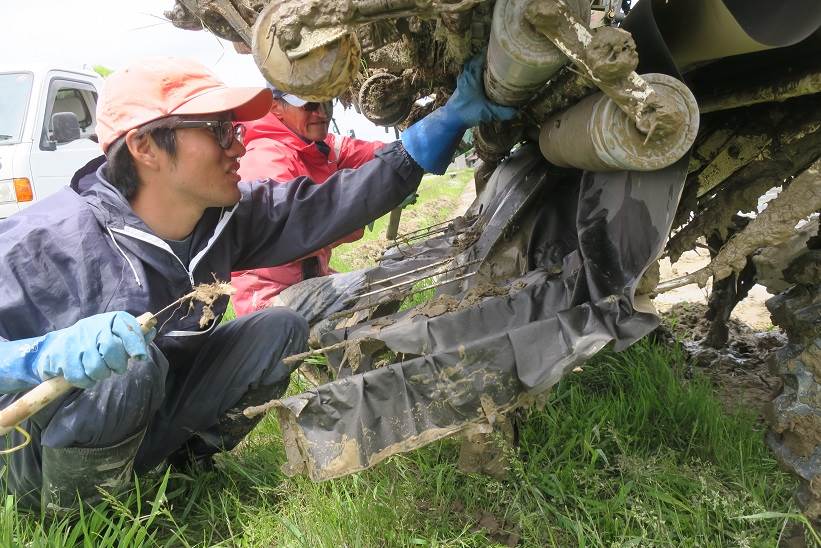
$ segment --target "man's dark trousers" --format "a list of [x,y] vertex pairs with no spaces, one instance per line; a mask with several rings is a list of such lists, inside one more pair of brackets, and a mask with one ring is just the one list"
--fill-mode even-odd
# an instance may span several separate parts
[[[232,449],[257,423],[242,416],[240,409],[282,396],[288,385],[291,368],[282,363],[282,357],[304,351],[309,328],[302,317],[286,308],[268,308],[217,327],[191,355],[165,356],[154,348],[152,360],[132,361],[124,375],[115,374],[86,390],[74,390],[21,425],[32,437],[31,445],[5,457],[7,466],[4,482],[9,493],[15,493],[22,504],[35,507],[39,505],[42,486],[80,478],[83,486],[107,485],[107,478],[94,482],[95,472],[120,467],[121,476],[130,476],[133,467],[138,473],[153,469],[172,453],[190,450],[194,457]],[[0,395],[0,408],[8,405],[21,394]],[[21,435],[14,433],[14,444],[22,441]]]

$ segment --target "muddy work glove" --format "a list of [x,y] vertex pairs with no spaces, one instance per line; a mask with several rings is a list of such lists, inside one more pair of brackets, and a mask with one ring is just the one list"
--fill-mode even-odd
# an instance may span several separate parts
[[436,174],[444,173],[465,131],[484,122],[490,122],[498,120],[508,120],[514,117],[517,111],[513,108],[498,105],[488,100],[484,95],[482,79],[483,56],[479,55],[471,59],[465,66],[457,81],[457,88],[447,103],[404,131],[401,136],[402,143],[409,154],[425,171]]
[[109,312],[82,319],[72,326],[39,337],[21,340],[0,342],[0,392],[13,392],[33,386],[49,378],[61,375],[73,385],[83,388],[89,388],[97,382],[109,376],[112,372],[121,373],[126,370],[129,358],[146,359],[149,355],[149,345],[155,333],[154,329],[144,336],[136,318],[125,312]]

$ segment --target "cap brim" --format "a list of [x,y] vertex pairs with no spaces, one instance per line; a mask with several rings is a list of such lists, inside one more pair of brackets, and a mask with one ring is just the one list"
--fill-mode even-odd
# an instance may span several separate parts
[[308,103],[308,101],[302,99],[296,96],[289,94],[283,94],[281,98],[289,104],[295,107],[301,107]]
[[238,121],[249,121],[259,119],[268,113],[273,102],[273,98],[270,90],[266,88],[252,87],[222,87],[211,89],[193,98],[176,108],[170,114],[181,115],[208,114],[231,111],[234,115],[234,119]]

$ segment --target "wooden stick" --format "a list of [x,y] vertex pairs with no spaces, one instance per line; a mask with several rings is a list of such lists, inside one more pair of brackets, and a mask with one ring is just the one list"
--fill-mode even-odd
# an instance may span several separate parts
[[283,364],[290,364],[299,362],[310,356],[322,354],[326,352],[343,348],[354,342],[361,342],[357,339],[347,339],[337,343],[336,343],[326,347],[308,351],[283,358]]
[[389,223],[386,232],[386,239],[392,240],[396,240],[401,217],[402,209],[401,207],[397,207],[390,212]]
[[[74,387],[62,375],[48,379],[32,389],[9,406],[0,411],[0,435],[7,434],[23,421],[29,418],[66,393]],[[150,313],[145,313],[137,318],[143,334],[148,333],[156,324],[155,316]]]

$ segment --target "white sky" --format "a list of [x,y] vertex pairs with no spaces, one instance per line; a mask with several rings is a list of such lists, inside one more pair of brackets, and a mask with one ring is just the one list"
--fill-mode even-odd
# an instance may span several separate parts
[[[264,80],[254,64],[252,56],[236,54],[232,45],[205,31],[185,31],[175,27],[165,20],[163,12],[173,7],[174,0],[0,0],[0,27],[4,44],[0,51],[0,64],[9,63],[19,64],[32,61],[75,67],[101,65],[114,70],[142,57],[168,55],[193,58],[209,67],[229,85],[264,85]],[[390,141],[395,139],[392,128],[388,134],[384,128],[375,126],[352,110],[344,111],[340,105],[335,108],[335,118],[341,133],[355,128],[357,138]]]

